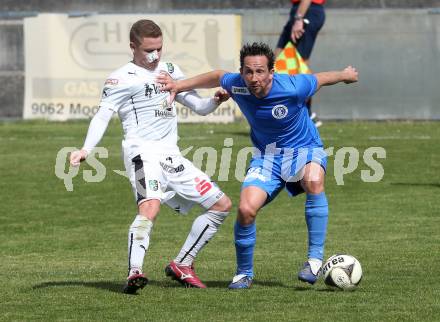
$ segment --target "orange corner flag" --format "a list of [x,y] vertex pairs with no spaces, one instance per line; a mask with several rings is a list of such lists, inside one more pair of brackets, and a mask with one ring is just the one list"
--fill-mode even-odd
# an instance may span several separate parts
[[276,59],[275,64],[275,72],[279,73],[292,75],[297,74],[311,74],[312,72],[292,43],[293,42],[288,42],[288,43],[283,50]]

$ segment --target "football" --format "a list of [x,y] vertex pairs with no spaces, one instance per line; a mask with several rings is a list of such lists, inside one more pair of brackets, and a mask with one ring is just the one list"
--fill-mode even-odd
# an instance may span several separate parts
[[354,257],[350,255],[346,254],[337,254],[330,257],[324,264],[322,270],[323,275],[325,284],[329,286],[338,288],[344,290],[354,290],[359,284],[362,278],[362,268],[360,262]]

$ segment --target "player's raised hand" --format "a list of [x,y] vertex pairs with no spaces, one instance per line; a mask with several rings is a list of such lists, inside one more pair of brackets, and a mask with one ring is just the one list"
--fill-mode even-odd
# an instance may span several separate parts
[[82,150],[77,150],[72,152],[70,155],[70,163],[71,165],[76,167],[79,166],[80,162],[86,159],[86,158],[88,154],[86,150],[80,149]]
[[176,82],[169,74],[165,72],[162,72],[157,76],[156,80],[160,85],[161,92],[162,91],[168,91],[170,92],[170,96],[168,102],[168,104],[170,104],[174,101],[175,97],[177,94],[177,86]]
[[218,105],[228,100],[230,97],[229,93],[225,90],[224,89],[220,89],[216,91],[214,95],[214,99]]
[[347,66],[343,71],[344,75],[344,81],[346,84],[353,83],[358,81],[358,74],[357,69],[351,66]]

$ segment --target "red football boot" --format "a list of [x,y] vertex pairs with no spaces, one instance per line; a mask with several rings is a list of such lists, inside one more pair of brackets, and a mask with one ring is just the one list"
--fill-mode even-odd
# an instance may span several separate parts
[[206,285],[204,285],[194,271],[194,266],[179,265],[172,261],[167,267],[166,265],[165,271],[166,275],[171,277],[172,279],[177,281],[186,287],[191,288],[191,287],[198,288],[206,288]]
[[148,279],[139,271],[138,271],[128,277],[125,286],[124,284],[123,292],[127,294],[134,294],[136,293],[138,289],[142,289],[147,285],[148,281]]

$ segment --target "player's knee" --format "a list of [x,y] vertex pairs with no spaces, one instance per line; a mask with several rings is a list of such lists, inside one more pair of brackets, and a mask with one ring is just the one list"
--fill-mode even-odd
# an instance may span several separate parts
[[303,181],[303,189],[304,189],[306,193],[313,194],[318,194],[324,191],[324,182],[320,180],[316,181]]
[[232,207],[232,202],[228,196],[224,195],[216,204],[209,209],[221,212],[229,213]]
[[238,208],[238,216],[240,220],[240,222],[248,223],[249,221],[252,222],[254,221],[257,214],[257,209],[256,209],[249,204],[250,203],[241,202]]
[[232,206],[232,202],[230,198],[225,195],[224,206],[223,204],[224,210],[222,211],[230,213],[229,212],[231,211]]
[[155,199],[151,199],[153,200],[147,200],[139,204],[138,208],[139,214],[149,219],[150,220],[154,220],[159,212],[160,208],[160,201]]

